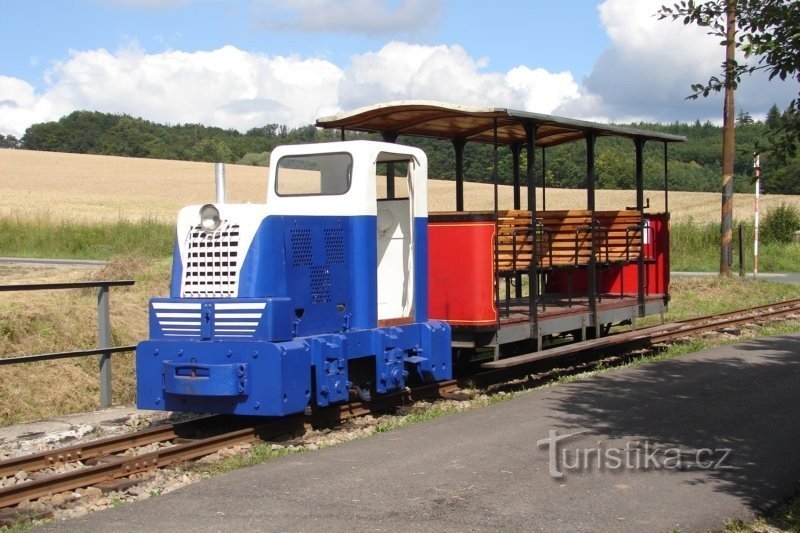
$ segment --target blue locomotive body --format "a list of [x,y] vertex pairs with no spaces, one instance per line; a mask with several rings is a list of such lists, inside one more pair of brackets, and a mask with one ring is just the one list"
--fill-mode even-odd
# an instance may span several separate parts
[[[365,141],[276,148],[272,155],[267,204],[220,204],[184,208],[179,216],[170,297],[150,301],[150,338],[137,346],[137,405],[146,409],[279,416],[347,400],[353,386],[366,394],[383,393],[404,387],[408,383],[452,378],[450,325],[427,319],[427,257],[426,164],[424,154],[418,149]],[[407,167],[409,198],[377,201],[375,168],[380,161]]]

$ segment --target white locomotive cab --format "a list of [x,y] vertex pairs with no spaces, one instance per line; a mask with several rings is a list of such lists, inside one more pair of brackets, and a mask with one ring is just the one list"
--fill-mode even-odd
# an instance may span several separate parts
[[[267,201],[270,214],[302,216],[375,216],[377,226],[377,299],[379,320],[402,319],[414,316],[414,218],[427,217],[427,160],[424,152],[416,148],[394,144],[369,141],[346,141],[311,145],[294,145],[277,147],[271,154]],[[407,170],[403,189],[408,191],[408,198],[378,200],[377,173],[378,163],[403,163]]]

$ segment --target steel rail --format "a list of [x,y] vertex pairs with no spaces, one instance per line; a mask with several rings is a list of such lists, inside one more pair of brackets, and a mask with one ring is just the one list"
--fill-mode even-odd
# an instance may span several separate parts
[[[30,500],[58,492],[77,489],[198,458],[235,444],[263,440],[293,431],[299,426],[340,423],[345,420],[410,404],[421,400],[442,397],[462,389],[463,380],[451,380],[434,383],[377,397],[370,402],[355,402],[314,409],[311,415],[296,415],[279,419],[272,419],[256,425],[130,457],[113,457],[94,466],[25,482],[0,489],[0,508],[11,507],[25,500]],[[652,342],[665,342],[703,332],[751,322],[756,322],[800,312],[800,299],[707,316],[644,329],[637,331]],[[127,444],[123,444],[125,436],[113,437],[86,444],[0,462],[0,467],[13,464],[21,465],[28,458],[31,464],[45,464],[49,466],[72,459],[103,458],[105,454],[158,441],[176,439],[175,425],[148,429],[127,436]],[[508,379],[508,372],[488,371],[464,379],[474,379],[482,376]],[[630,343],[630,338],[623,333],[619,334],[618,344]],[[11,473],[8,468],[0,472]],[[614,335],[607,340],[614,341]]]
[[[261,440],[287,433],[304,424],[339,423],[347,419],[361,416],[425,399],[439,397],[460,388],[456,380],[449,380],[382,396],[371,402],[355,402],[333,406],[315,411],[311,416],[297,415],[274,420],[229,432],[130,457],[114,457],[100,464],[64,473],[20,483],[0,489],[0,508],[13,506],[25,500],[32,500],[51,494],[92,485],[198,458],[236,444]],[[101,450],[106,446],[125,449],[132,447],[124,445],[124,438],[103,439],[83,446],[87,453],[98,451],[92,457],[103,457]],[[128,442],[136,440],[139,446],[156,441],[174,432],[169,429],[156,428],[144,431],[145,435],[132,434]],[[37,455],[33,462],[41,462],[57,452],[48,452]]]
[[793,299],[784,301],[772,303],[745,309],[738,310],[701,317],[680,320],[673,322],[677,324],[692,323],[705,320],[709,321],[726,317],[730,317],[765,310],[773,309],[777,307],[787,307],[800,305],[800,299]]
[[0,508],[12,506],[26,500],[36,499],[51,494],[76,489],[154,469],[164,467],[204,456],[223,448],[246,442],[252,442],[258,438],[256,426],[215,436],[184,443],[167,448],[131,457],[117,458],[94,466],[20,483],[0,489]]
[[[791,305],[785,306],[765,306],[756,314],[744,314],[744,316],[733,316],[719,321],[713,322],[696,324],[686,323],[687,327],[661,333],[654,334],[652,338],[652,342],[665,342],[692,335],[753,322],[759,323],[774,318],[779,318],[796,313],[800,313],[800,303],[794,303]],[[774,307],[780,307],[775,310]]]
[[114,436],[28,455],[10,458],[0,461],[0,477],[7,477],[23,470],[28,473],[73,462],[84,461],[107,455],[122,452],[133,447],[137,447],[159,442],[168,441],[179,437],[187,432],[200,429],[208,425],[219,417],[211,416],[172,424],[167,424],[121,435]]

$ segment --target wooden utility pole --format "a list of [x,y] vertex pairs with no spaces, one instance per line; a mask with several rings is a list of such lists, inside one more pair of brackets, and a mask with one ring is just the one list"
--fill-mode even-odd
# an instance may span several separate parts
[[725,80],[723,128],[723,154],[722,171],[723,175],[722,188],[721,223],[720,276],[731,277],[732,249],[733,180],[734,168],[734,145],[735,141],[734,130],[735,111],[734,102],[734,77],[736,14],[736,0],[727,0],[727,16]]

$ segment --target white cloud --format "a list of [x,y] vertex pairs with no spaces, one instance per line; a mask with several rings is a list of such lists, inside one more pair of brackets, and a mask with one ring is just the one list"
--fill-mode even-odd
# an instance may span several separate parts
[[46,73],[46,88],[39,94],[30,83],[18,79],[0,77],[0,132],[21,136],[30,124],[59,118],[73,111],[82,109],[127,114],[159,122],[180,123],[199,123],[243,130],[270,123],[278,123],[296,126],[312,123],[316,117],[390,100],[411,99],[439,100],[463,104],[501,106],[547,113],[578,96],[578,85],[568,72],[556,73],[520,66],[505,72],[487,70],[487,60],[473,58],[460,46],[427,46],[392,41],[377,51],[353,57],[345,70],[323,59],[274,56],[250,53],[228,45],[217,50],[193,52],[171,51],[149,54],[134,45],[112,53],[103,49],[71,52],[69,58],[56,64]]
[[180,123],[195,122],[242,130],[269,123],[282,123],[295,126],[312,122],[315,117],[337,109],[336,88],[342,76],[340,69],[328,61],[247,53],[229,45],[210,52],[186,52],[176,51],[148,54],[134,47],[111,53],[102,49],[70,53],[69,59],[55,65],[46,75],[47,89],[38,96],[30,84],[13,78],[0,78],[0,102],[4,102],[0,130],[20,136],[28,125],[38,121],[55,120],[74,110],[82,109],[129,114],[160,122]]
[[[599,6],[600,19],[611,41],[609,47],[601,53],[590,75],[583,81],[580,98],[571,100],[556,111],[561,114],[621,122],[640,120],[659,121],[692,120],[696,119],[717,121],[721,119],[722,102],[720,95],[694,100],[684,100],[691,92],[690,85],[707,81],[710,76],[720,74],[725,50],[719,43],[719,38],[708,35],[706,29],[695,26],[684,26],[681,21],[659,20],[656,15],[664,0],[607,0]],[[787,83],[769,82],[763,74],[744,78],[736,95],[738,109],[748,110],[755,115],[764,113],[774,102],[783,108],[797,90]]]
[[20,137],[30,124],[41,121],[50,120],[53,116],[50,109],[49,103],[38,97],[33,86],[25,81],[15,78],[0,75],[0,133],[11,134]]
[[256,27],[269,30],[350,33],[378,36],[394,35],[418,32],[422,26],[433,26],[442,14],[442,0],[399,0],[399,2],[388,0],[263,0],[262,4],[266,7],[267,11],[256,23]]
[[544,70],[518,66],[506,73],[484,70],[486,60],[472,58],[461,46],[425,46],[392,41],[376,52],[353,57],[341,84],[339,101],[342,108],[349,109],[391,100],[417,99],[447,101],[461,104],[502,106],[546,113],[550,112],[557,106],[577,96],[579,87],[568,72],[552,74]]

